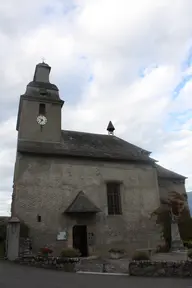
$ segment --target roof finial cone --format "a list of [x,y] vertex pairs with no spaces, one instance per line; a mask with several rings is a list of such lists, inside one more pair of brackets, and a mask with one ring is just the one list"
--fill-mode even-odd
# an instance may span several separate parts
[[107,128],[107,130],[109,135],[114,135],[115,128],[111,121],[110,120]]

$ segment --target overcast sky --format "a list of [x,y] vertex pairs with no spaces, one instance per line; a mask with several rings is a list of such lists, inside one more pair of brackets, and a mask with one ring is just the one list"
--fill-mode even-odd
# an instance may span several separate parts
[[19,97],[25,91],[27,83],[32,80],[35,66],[44,57],[46,61],[52,68],[50,80],[59,87],[61,97],[64,101],[62,128],[100,133],[106,133],[106,127],[110,119],[114,123],[116,130],[116,135],[153,152],[152,157],[159,160],[162,165],[188,177],[187,190],[192,190],[192,35],[192,0],[67,0],[35,0],[31,1],[23,0],[0,0],[0,155],[0,216],[9,214],[10,209],[17,134],[15,129]]

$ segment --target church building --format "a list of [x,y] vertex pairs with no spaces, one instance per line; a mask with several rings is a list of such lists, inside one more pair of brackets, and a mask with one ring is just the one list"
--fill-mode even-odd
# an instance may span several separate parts
[[30,235],[34,252],[47,245],[51,246],[57,255],[62,248],[75,248],[80,250],[82,257],[94,254],[106,255],[110,249],[124,249],[128,254],[138,248],[155,247],[160,243],[160,231],[154,219],[151,219],[151,214],[160,204],[162,197],[167,197],[169,191],[173,190],[186,195],[185,186],[185,177],[168,170],[156,164],[155,160],[150,157],[151,152],[142,149],[114,135],[115,128],[110,120],[105,134],[98,134],[76,131],[62,130],[61,123],[61,118],[64,101],[60,98],[59,91],[56,85],[50,83],[49,78],[51,67],[45,63],[41,63],[36,66],[33,81],[28,84],[25,93],[20,96],[17,123],[18,138],[14,177],[12,208],[12,216],[16,216],[27,224],[30,230]]

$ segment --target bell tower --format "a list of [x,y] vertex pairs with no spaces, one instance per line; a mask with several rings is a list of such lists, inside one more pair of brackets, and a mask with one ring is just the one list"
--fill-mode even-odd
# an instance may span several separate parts
[[61,136],[61,118],[62,108],[64,101],[60,99],[59,91],[56,85],[50,83],[49,78],[51,67],[47,64],[43,62],[36,65],[36,67],[33,79],[27,86],[25,94],[20,96],[20,100],[18,114],[17,122],[18,140],[34,141],[41,142],[60,142]]

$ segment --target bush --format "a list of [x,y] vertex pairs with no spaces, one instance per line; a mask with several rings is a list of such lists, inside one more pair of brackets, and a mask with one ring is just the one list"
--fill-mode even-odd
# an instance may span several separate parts
[[183,243],[186,248],[191,249],[192,249],[192,241],[190,240],[188,241],[184,241]]
[[74,258],[78,257],[82,254],[78,251],[80,250],[73,249],[67,248],[69,249],[64,249],[61,251],[61,255],[60,255],[61,257]]
[[187,241],[191,239],[192,239],[192,220],[191,218],[187,218],[189,219],[186,219],[182,221],[180,221],[179,226],[180,233],[182,240]]
[[147,252],[141,251],[137,252],[136,251],[132,258],[132,260],[139,261],[145,261],[150,260],[150,258]]

